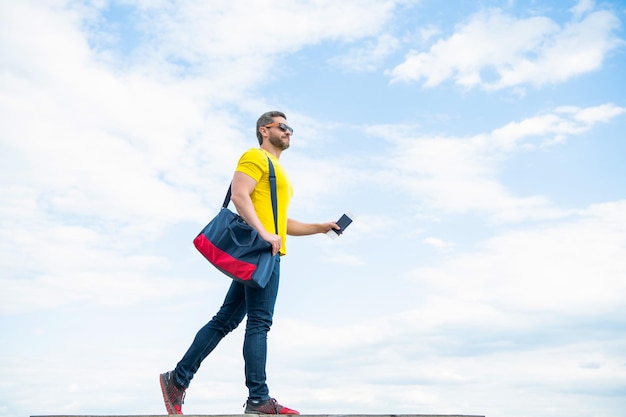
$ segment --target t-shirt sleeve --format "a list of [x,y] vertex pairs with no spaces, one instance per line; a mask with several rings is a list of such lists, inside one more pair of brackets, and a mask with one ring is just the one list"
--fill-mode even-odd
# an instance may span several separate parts
[[244,153],[241,157],[237,164],[236,171],[244,173],[256,180],[258,182],[261,180],[266,168],[263,164],[267,165],[266,159],[263,159],[261,152],[256,151],[256,149],[254,149]]

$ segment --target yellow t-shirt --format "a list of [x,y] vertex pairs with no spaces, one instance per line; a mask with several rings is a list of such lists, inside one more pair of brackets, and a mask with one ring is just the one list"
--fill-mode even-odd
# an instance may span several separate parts
[[269,153],[259,148],[252,148],[244,153],[239,160],[236,169],[237,172],[241,172],[251,177],[258,182],[251,195],[252,202],[259,219],[268,232],[275,233],[274,221],[272,207],[269,179],[269,165],[267,159],[268,155],[271,160],[275,170],[278,210],[278,234],[281,238],[281,243],[280,255],[286,255],[286,245],[288,210],[289,205],[293,192],[293,188],[285,170],[280,163],[278,159]]

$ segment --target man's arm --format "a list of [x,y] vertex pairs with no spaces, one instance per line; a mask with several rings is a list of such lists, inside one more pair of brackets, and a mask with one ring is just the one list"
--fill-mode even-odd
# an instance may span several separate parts
[[261,238],[269,242],[272,246],[272,251],[274,255],[281,249],[281,240],[279,235],[268,232],[262,224],[255,210],[250,196],[257,184],[256,180],[244,173],[236,171],[233,177],[231,189],[231,200],[235,206],[239,214],[248,224],[256,229]]
[[338,225],[334,222],[318,223],[305,223],[297,221],[298,220],[288,219],[287,228],[287,234],[294,236],[302,236],[328,232],[331,229],[340,229]]

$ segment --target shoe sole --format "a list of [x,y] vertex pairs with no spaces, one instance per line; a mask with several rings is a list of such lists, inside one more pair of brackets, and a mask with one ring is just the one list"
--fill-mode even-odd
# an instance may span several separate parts
[[167,393],[166,385],[167,383],[164,377],[164,374],[161,374],[159,377],[161,389],[166,409],[166,410],[169,415],[176,415],[178,414],[174,408],[173,404],[170,402],[169,397]]

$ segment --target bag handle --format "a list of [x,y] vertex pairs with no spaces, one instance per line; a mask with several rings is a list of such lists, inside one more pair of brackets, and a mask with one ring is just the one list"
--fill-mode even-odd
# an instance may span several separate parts
[[[278,217],[277,210],[277,202],[276,179],[275,170],[273,164],[268,156],[267,156],[269,171],[269,177],[271,197],[272,208],[274,221],[275,233],[278,234],[277,217]],[[222,208],[226,208],[230,202],[232,191],[232,182],[229,186],[225,199],[222,205]]]

